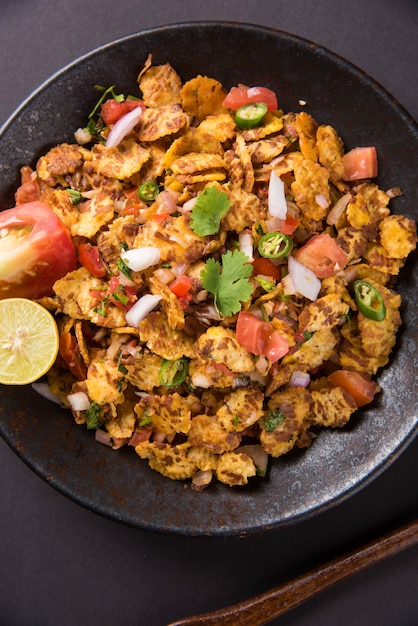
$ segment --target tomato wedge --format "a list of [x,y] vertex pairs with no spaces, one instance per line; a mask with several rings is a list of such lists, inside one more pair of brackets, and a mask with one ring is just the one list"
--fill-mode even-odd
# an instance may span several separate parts
[[2,235],[0,239],[0,299],[12,297],[23,297],[35,299],[51,295],[54,282],[76,268],[77,263],[75,249],[66,227],[49,207],[39,201],[23,203],[15,208],[5,210],[0,213],[0,231]]
[[373,401],[374,395],[381,389],[378,385],[372,381],[367,380],[357,372],[348,370],[337,370],[329,375],[328,378],[334,386],[338,386],[341,387],[351,395],[358,407],[363,406]]
[[273,91],[265,87],[232,87],[223,101],[223,106],[235,110],[239,109],[240,107],[248,104],[262,102],[267,105],[268,110],[270,111],[278,109],[278,103],[276,95]]
[[109,99],[104,102],[101,106],[101,116],[103,120],[106,125],[114,125],[121,117],[135,108],[139,106],[144,108],[144,105],[142,101],[134,100],[127,100],[120,102],[114,99]]
[[98,247],[91,244],[87,242],[88,243],[82,243],[77,246],[78,259],[81,265],[83,265],[93,276],[98,277],[104,277],[107,273],[106,268],[100,256],[99,252]]
[[376,148],[372,146],[369,147],[358,147],[351,150],[343,156],[343,165],[344,171],[343,176],[343,180],[348,181],[354,181],[363,179],[374,178],[378,175],[378,165]]
[[241,311],[238,315],[236,327],[236,336],[238,343],[253,354],[266,356],[272,363],[277,361],[289,351],[289,347],[287,341],[278,331],[274,330],[270,323],[260,319],[251,313]]
[[345,252],[341,249],[333,238],[325,232],[321,234],[312,236],[293,256],[303,265],[309,269],[319,278],[323,278],[334,275],[346,265],[348,258]]

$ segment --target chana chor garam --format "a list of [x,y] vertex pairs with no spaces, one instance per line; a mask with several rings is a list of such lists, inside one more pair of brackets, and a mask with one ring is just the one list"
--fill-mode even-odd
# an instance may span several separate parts
[[53,314],[59,330],[59,355],[38,389],[72,410],[76,423],[95,430],[96,440],[115,449],[128,445],[156,471],[173,480],[191,479],[191,488],[201,491],[215,478],[228,486],[245,485],[251,477],[266,474],[269,457],[280,457],[294,448],[308,448],[321,427],[343,427],[358,408],[371,402],[380,389],[374,378],[388,362],[400,323],[401,296],[393,290],[398,274],[417,241],[415,221],[390,212],[390,199],[403,192],[397,187],[384,191],[375,182],[378,171],[376,148],[368,145],[347,150],[333,126],[319,125],[303,106],[298,113],[280,111],[275,93],[265,87],[234,86],[229,91],[214,78],[199,75],[185,83],[169,64],[154,65],[150,56],[138,76],[139,94],[118,94],[115,87],[98,87],[98,102],[72,143],[57,144],[38,160],[35,171],[25,165],[14,208],[1,213],[1,298],[32,298]]

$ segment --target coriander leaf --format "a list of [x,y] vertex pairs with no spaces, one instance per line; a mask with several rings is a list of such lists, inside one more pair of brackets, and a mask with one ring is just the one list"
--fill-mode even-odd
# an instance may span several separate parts
[[216,234],[219,231],[221,218],[226,214],[230,207],[230,201],[228,195],[223,191],[219,191],[214,185],[205,188],[203,192],[197,196],[196,202],[191,212],[191,217],[190,226],[198,236],[203,236]]
[[252,266],[248,261],[248,257],[238,249],[233,252],[229,251],[221,256],[222,265],[213,259],[208,259],[201,273],[201,277],[202,283],[205,289],[214,295],[215,306],[220,314],[227,317],[239,312],[241,309],[241,302],[244,302],[250,298],[253,288],[248,278],[252,272]]
[[276,408],[277,409],[270,409],[264,419],[264,427],[267,432],[271,432],[273,431],[286,420],[286,416],[280,410]]

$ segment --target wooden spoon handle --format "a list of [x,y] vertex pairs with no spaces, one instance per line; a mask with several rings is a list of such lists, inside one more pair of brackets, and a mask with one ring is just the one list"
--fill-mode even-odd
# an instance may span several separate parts
[[171,624],[169,626],[232,626],[261,626],[276,617],[294,608],[315,595],[336,583],[382,560],[398,553],[418,543],[418,519],[417,519],[369,543],[309,572],[253,598],[228,607],[211,612],[182,619]]

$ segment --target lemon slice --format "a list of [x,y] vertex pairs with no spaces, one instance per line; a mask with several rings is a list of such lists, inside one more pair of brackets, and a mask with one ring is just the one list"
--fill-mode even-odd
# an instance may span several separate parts
[[10,385],[24,385],[35,381],[45,374],[51,367],[55,361],[59,346],[59,335],[57,325],[54,318],[49,311],[36,302],[23,298],[12,298],[0,300],[0,383]]

